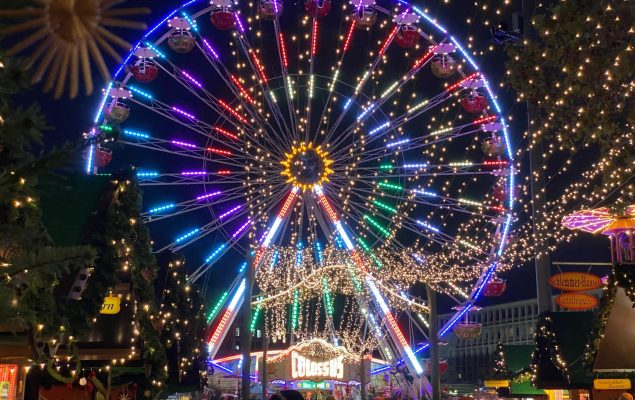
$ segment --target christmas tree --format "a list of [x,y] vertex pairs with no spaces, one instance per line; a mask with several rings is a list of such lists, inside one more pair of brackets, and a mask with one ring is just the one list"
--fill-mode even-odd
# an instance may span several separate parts
[[0,233],[0,274],[0,319],[18,331],[25,330],[28,334],[33,360],[45,359],[53,354],[63,338],[71,335],[66,315],[60,307],[57,290],[62,276],[70,270],[77,270],[93,260],[96,252],[89,247],[55,247],[47,234],[41,219],[42,215],[36,190],[39,179],[65,164],[73,155],[73,146],[43,152],[43,133],[47,128],[47,123],[38,106],[19,107],[12,100],[12,96],[28,88],[28,80],[21,62],[0,56]]
[[[536,38],[526,31],[523,43],[507,44],[507,50],[510,60],[507,73],[509,82],[518,95],[518,101],[528,102],[536,112],[532,116],[529,147],[540,141],[546,143],[542,159],[545,164],[555,156],[557,160],[583,152],[592,157],[604,157],[604,161],[596,163],[595,168],[604,167],[600,190],[619,192],[618,201],[630,202],[634,199],[635,185],[627,180],[633,172],[635,123],[634,81],[635,59],[635,37],[633,33],[634,8],[631,1],[572,0],[551,2],[552,6],[538,8],[531,22],[537,34]],[[568,162],[562,166],[567,170]],[[601,163],[611,163],[607,167]]]

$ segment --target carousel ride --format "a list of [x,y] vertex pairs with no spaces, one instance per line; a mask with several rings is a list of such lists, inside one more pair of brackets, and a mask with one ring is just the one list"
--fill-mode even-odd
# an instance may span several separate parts
[[[255,283],[251,307],[272,340],[298,342],[320,338],[353,351],[375,351],[394,366],[404,364],[413,376],[422,376],[424,369],[418,355],[429,346],[415,336],[444,335],[452,331],[462,338],[478,337],[481,326],[468,318],[480,296],[500,296],[507,284],[497,276],[511,222],[515,188],[512,154],[506,124],[486,76],[456,38],[421,10],[402,0],[394,2],[309,0],[296,6],[275,0],[244,2],[191,0],[177,8],[146,33],[115,72],[87,134],[86,173],[104,173],[134,159],[136,176],[145,191],[143,219],[154,233],[156,252],[183,252],[199,265],[190,271],[189,281],[206,287],[226,284],[227,289],[209,309],[209,356],[214,359],[244,300],[247,267],[254,271]],[[429,332],[425,285],[456,303],[456,314],[437,332]]]

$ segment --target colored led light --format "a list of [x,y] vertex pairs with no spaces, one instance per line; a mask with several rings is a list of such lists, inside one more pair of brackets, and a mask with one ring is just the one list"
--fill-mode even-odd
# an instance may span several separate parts
[[208,42],[206,39],[203,39],[203,42],[206,48],[211,52],[214,57],[214,58],[219,59],[219,55],[218,54],[215,50]]
[[153,213],[158,213],[174,208],[176,205],[173,203],[170,203],[154,207],[148,210],[148,213],[155,214]]
[[158,177],[160,174],[158,172],[152,171],[138,171],[136,175],[137,177],[141,178]]
[[226,248],[227,244],[225,243],[219,245],[205,260],[206,263],[209,263],[215,260],[218,255]]
[[367,221],[381,233],[386,237],[390,237],[392,236],[391,232],[371,217],[367,215],[364,215],[363,218]]
[[231,236],[232,239],[236,239],[245,229],[251,225],[252,222],[249,218],[246,222],[237,229]]
[[227,156],[231,156],[232,154],[230,151],[217,148],[213,147],[209,147],[206,149],[210,152],[221,155]]
[[203,86],[199,81],[192,77],[189,73],[185,71],[181,71],[182,74],[191,82],[200,88],[203,88]]
[[218,216],[218,219],[222,220],[223,219],[233,214],[237,211],[242,208],[242,205],[238,205],[225,212]]
[[418,224],[423,227],[434,232],[440,233],[440,230],[437,228],[425,222],[420,220],[416,220],[417,224]]
[[397,141],[387,143],[386,146],[387,148],[391,148],[403,145],[404,144],[406,144],[410,142],[410,140],[409,138],[405,138]]
[[134,86],[127,86],[130,91],[137,94],[141,95],[141,96],[151,100],[153,99],[153,96],[150,94],[144,91],[139,89]]
[[208,172],[206,171],[185,171],[181,172],[182,177],[183,176],[199,176],[208,175]]
[[386,182],[378,182],[378,185],[380,188],[397,190],[401,190],[403,189],[401,186],[394,184]]
[[371,130],[371,131],[367,134],[372,135],[382,130],[391,126],[391,122],[389,121]]
[[237,78],[232,74],[231,76],[230,74],[230,79],[239,90],[239,91],[251,104],[255,103],[255,101],[249,94],[245,89]]
[[154,46],[150,43],[149,42],[145,42],[145,46],[150,49],[154,51],[160,58],[166,58],[165,54],[160,51]]
[[195,120],[196,118],[194,115],[179,108],[175,106],[173,106],[171,107],[172,111],[173,111],[187,118]]
[[134,131],[125,129],[124,128],[123,132],[125,135],[138,138],[146,139],[150,139],[150,137],[148,134]]
[[232,108],[226,103],[222,100],[218,100],[218,103],[226,110],[241,122],[247,124],[247,120],[239,114]]
[[187,142],[185,142],[178,140],[171,140],[171,143],[178,146],[196,149],[199,147],[195,145]]
[[379,53],[379,57],[381,57],[384,53],[394,38],[397,33],[399,29],[399,26],[395,26],[380,49]]
[[189,238],[190,238],[200,232],[200,228],[196,228],[180,236],[175,239],[175,242],[178,243],[182,242]]
[[314,17],[313,22],[312,31],[311,52],[312,57],[316,56],[317,50],[317,45],[318,25],[318,19]]
[[379,208],[394,214],[395,213],[397,213],[397,209],[385,203],[376,200],[372,202],[374,203],[373,204]]
[[216,191],[216,192],[209,193],[196,197],[197,202],[198,201],[211,198],[219,195],[223,192],[219,191]]
[[288,66],[287,54],[286,49],[283,33],[281,31],[279,34],[279,41],[281,52],[284,67],[287,68]]
[[356,19],[352,19],[351,24],[348,31],[343,49],[343,53],[345,53],[347,50],[350,44],[354,30],[355,30],[356,23]]

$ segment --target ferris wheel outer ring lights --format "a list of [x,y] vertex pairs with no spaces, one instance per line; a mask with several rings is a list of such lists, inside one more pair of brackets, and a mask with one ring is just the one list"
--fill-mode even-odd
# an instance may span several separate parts
[[[170,13],[160,22],[155,25],[152,29],[148,30],[141,41],[137,42],[113,76],[113,79],[117,79],[136,51],[140,47],[144,40],[152,34],[180,10],[193,4],[200,2],[202,0],[190,0],[174,10]],[[409,6],[427,22],[433,26],[442,33],[447,35],[447,30],[435,20],[417,7],[404,0],[398,0],[397,3],[403,4]],[[490,268],[479,286],[472,297],[472,302],[476,301],[480,295],[483,288],[497,267],[495,261]],[[108,99],[108,92],[112,87],[113,81],[109,82],[94,119],[94,123],[98,123],[102,115]],[[502,116],[500,120],[502,127],[504,139],[507,151],[507,155],[511,163],[513,159],[512,149],[506,124]],[[479,71],[479,68],[472,58],[454,37],[449,36],[451,41],[458,49],[461,54],[465,57],[475,70]],[[491,102],[494,106],[497,113],[501,115],[501,109],[487,81],[483,77],[483,82]],[[93,168],[95,145],[91,143],[85,169],[88,174],[93,173]],[[512,209],[514,201],[513,191],[514,183],[514,171],[512,168],[509,173],[509,185],[510,189],[509,202],[509,210]],[[511,223],[511,215],[508,215],[503,227],[504,233],[503,237],[506,237]],[[445,334],[454,324],[458,318],[454,318],[442,329],[441,336]],[[505,240],[501,240],[497,254],[501,254],[505,246]],[[468,306],[462,311],[461,315],[469,310]],[[90,134],[95,134],[94,129]],[[420,348],[415,352],[420,352]]]

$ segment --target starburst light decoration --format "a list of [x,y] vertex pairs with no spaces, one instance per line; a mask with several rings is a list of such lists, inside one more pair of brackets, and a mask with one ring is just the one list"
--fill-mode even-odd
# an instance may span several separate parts
[[79,94],[80,75],[87,95],[92,93],[94,87],[92,66],[95,65],[104,81],[110,80],[111,76],[103,52],[118,63],[122,61],[121,55],[113,46],[126,51],[130,50],[131,44],[109,29],[117,28],[143,30],[147,28],[145,23],[128,20],[126,17],[149,14],[150,10],[145,7],[116,7],[126,1],[106,0],[38,0],[35,6],[15,9],[0,9],[0,18],[9,24],[1,31],[5,35],[10,36],[19,35],[15,43],[5,53],[10,56],[20,54],[28,57],[28,67],[34,69],[33,82],[37,83],[45,79],[44,92],[54,89],[54,98],[60,98],[67,89],[70,98],[74,98]]

